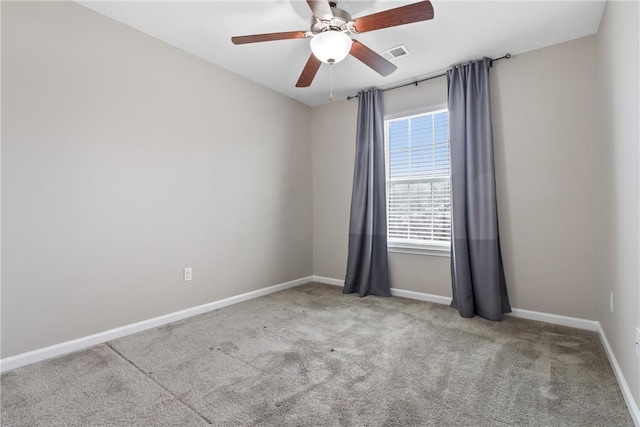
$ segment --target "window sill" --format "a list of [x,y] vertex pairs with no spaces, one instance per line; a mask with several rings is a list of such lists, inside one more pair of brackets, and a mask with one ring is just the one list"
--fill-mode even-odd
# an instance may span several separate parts
[[388,244],[388,252],[395,253],[405,253],[410,254],[431,256],[444,257],[450,257],[450,247],[408,245]]

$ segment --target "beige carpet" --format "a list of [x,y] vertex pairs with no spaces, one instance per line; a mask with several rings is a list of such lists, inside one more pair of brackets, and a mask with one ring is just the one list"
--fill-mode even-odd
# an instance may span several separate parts
[[3,373],[1,380],[2,426],[115,426],[240,425],[463,426],[547,425],[552,426],[633,426],[632,421],[596,333],[512,318],[496,323],[477,318],[464,320],[450,307],[394,297],[384,298],[341,295],[341,288],[311,283],[124,338],[80,352]]

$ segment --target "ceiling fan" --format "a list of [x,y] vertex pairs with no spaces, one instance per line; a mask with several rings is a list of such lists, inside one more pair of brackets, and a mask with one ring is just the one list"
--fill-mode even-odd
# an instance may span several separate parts
[[353,56],[383,76],[387,76],[397,69],[396,66],[374,51],[356,40],[351,38],[350,34],[356,34],[417,22],[433,19],[434,13],[431,3],[427,0],[357,18],[353,18],[345,11],[336,7],[336,2],[324,0],[306,0],[313,14],[310,31],[296,31],[238,36],[232,37],[232,42],[237,45],[251,43],[291,39],[311,38],[311,54],[297,82],[295,87],[306,87],[310,86],[322,62],[332,64],[339,62],[349,54]]

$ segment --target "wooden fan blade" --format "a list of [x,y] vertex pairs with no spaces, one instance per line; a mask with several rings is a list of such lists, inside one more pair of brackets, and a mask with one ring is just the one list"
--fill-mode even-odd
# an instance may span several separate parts
[[310,86],[322,62],[316,58],[313,54],[311,54],[301,74],[297,83],[296,82],[296,87],[306,87]]
[[303,31],[292,31],[290,32],[285,32],[262,34],[239,36],[232,37],[233,44],[243,44],[260,42],[281,40],[290,39],[307,38],[307,32]]
[[333,14],[328,0],[307,0],[308,5],[312,11],[314,16],[322,20],[329,20],[333,19]]
[[360,33],[401,25],[433,19],[434,15],[434,11],[431,2],[427,0],[369,15],[354,19],[355,32]]
[[355,40],[354,39],[349,53],[362,62],[384,77],[386,77],[397,69],[397,66],[390,62],[380,55],[363,44]]

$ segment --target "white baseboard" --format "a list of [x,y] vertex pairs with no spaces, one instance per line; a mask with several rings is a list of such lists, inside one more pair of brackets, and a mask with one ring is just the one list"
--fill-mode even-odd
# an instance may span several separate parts
[[204,313],[276,292],[311,282],[312,276],[306,277],[235,296],[194,307],[120,327],[106,331],[28,352],[5,358],[0,361],[0,372],[5,372],[23,366],[80,350],[115,339]]
[[[0,361],[0,372],[5,372],[26,365],[83,349],[132,334],[221,308],[304,284],[312,282],[317,282],[337,286],[343,286],[344,280],[313,275],[224,299],[139,322],[36,350],[5,358]],[[598,332],[615,375],[636,427],[640,427],[640,412],[604,332],[599,322],[588,320],[521,309],[513,309],[511,316],[594,331]],[[418,292],[392,288],[392,295],[412,299],[448,305],[452,298]]]
[[633,396],[615,356],[604,331],[600,323],[597,321],[597,331],[603,345],[613,371],[621,390],[623,396],[628,408],[633,421],[636,427],[640,427],[640,410]]
[[[435,295],[411,291],[393,288],[391,288],[391,292],[392,296],[404,297],[406,298],[437,303],[440,304],[450,304],[451,298]],[[344,280],[337,279],[320,276],[312,276],[313,282],[315,282],[337,286],[344,286]]]
[[513,317],[544,322],[547,323],[565,326],[592,331],[597,331],[599,323],[596,321],[559,315],[540,312],[516,308],[512,308],[512,312],[505,315]]
[[344,280],[342,279],[338,279],[320,276],[314,276],[316,275],[312,276],[312,281],[315,282],[331,285],[338,286],[344,286]]
[[[548,323],[578,328],[597,332],[598,322],[590,320],[583,319],[534,311],[514,308],[508,315],[514,317],[540,321]],[[446,305],[450,305],[452,298],[448,297],[394,288],[391,288],[392,295],[416,300],[425,301]],[[312,276],[313,281],[325,284],[340,286],[344,286],[344,280],[319,276]]]
[[391,292],[392,296],[402,297],[417,300],[431,302],[439,304],[448,305],[451,303],[451,298],[437,295],[405,290],[393,288],[391,288]]

